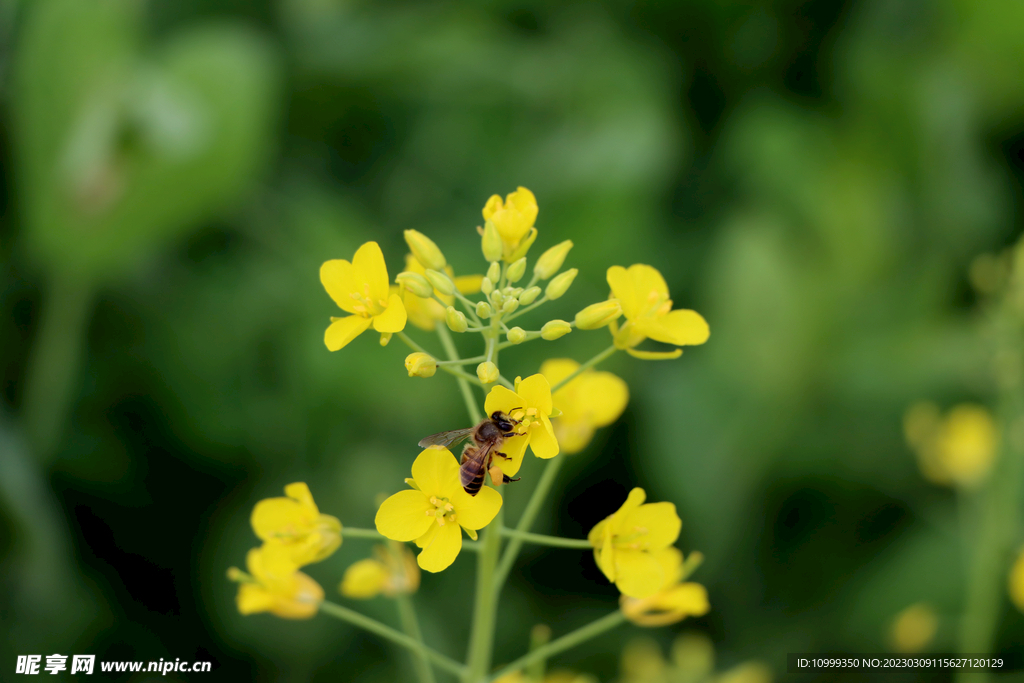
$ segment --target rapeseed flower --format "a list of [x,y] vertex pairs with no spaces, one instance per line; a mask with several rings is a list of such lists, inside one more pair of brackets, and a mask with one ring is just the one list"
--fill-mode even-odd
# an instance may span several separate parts
[[321,281],[327,292],[339,307],[352,315],[341,318],[332,318],[332,322],[325,332],[325,344],[329,350],[334,351],[341,349],[372,325],[375,330],[383,334],[395,333],[404,329],[407,319],[406,310],[399,295],[390,291],[388,274],[382,253],[377,243],[372,241],[364,244],[356,252],[351,263],[343,259],[336,259],[325,262],[320,269]]
[[[583,450],[592,438],[596,429],[613,423],[622,413],[627,405],[629,396],[628,387],[623,380],[610,372],[586,370],[552,394],[553,408],[562,414],[552,420],[555,435],[562,451],[566,453],[575,453]],[[540,372],[553,387],[579,368],[579,363],[570,359],[549,359],[542,364]]]
[[650,638],[636,638],[626,644],[621,657],[621,683],[772,683],[771,671],[763,662],[751,661],[742,663],[720,674],[715,675],[715,654],[713,645],[707,637],[699,633],[685,633],[674,640],[671,649],[671,659],[666,661],[659,644]]
[[278,497],[261,500],[254,507],[251,517],[251,522],[254,532],[262,541],[281,545],[298,566],[321,561],[334,552],[341,544],[341,523],[337,518],[319,512],[307,485],[301,481],[287,485],[284,489],[287,497]]
[[462,547],[462,528],[475,540],[477,531],[491,522],[501,507],[502,501],[500,494],[492,488],[483,486],[476,496],[466,493],[460,482],[459,473],[460,465],[449,450],[441,448],[428,448],[420,453],[412,465],[412,489],[399,492],[386,499],[378,510],[375,520],[377,530],[387,538],[401,542],[414,541],[422,550],[417,559],[418,565],[426,571],[439,572],[452,564]]
[[939,620],[933,608],[924,603],[915,603],[902,610],[893,620],[890,629],[889,640],[895,651],[902,653],[915,653],[923,651],[932,640],[938,630]]
[[961,404],[952,408],[946,416],[942,417],[937,406],[926,401],[910,407],[904,418],[904,430],[907,441],[917,455],[919,466],[925,478],[936,484],[949,485],[975,486],[983,480],[994,463],[998,444],[998,431],[994,420],[987,409],[979,405]]
[[[266,543],[262,547],[252,549],[248,552],[246,563],[250,575],[242,580],[237,597],[237,605],[240,613],[246,615],[261,612],[269,612],[281,618],[296,619],[308,619],[316,614],[324,597],[324,591],[316,581],[298,570],[298,565],[285,545],[277,543]],[[240,572],[234,570],[230,573],[239,576]]]
[[416,592],[420,583],[420,570],[411,552],[403,545],[395,547],[392,552],[380,544],[374,547],[375,557],[357,561],[346,569],[340,587],[341,594],[354,599],[368,599],[382,593],[388,597]]
[[550,417],[553,407],[549,381],[541,374],[536,374],[525,379],[516,378],[515,391],[499,386],[493,387],[485,400],[485,411],[488,416],[500,410],[521,423],[516,426],[517,435],[506,440],[501,450],[507,457],[494,459],[505,475],[512,477],[519,471],[527,444],[537,457],[547,459],[559,454],[559,446]]
[[620,509],[596,525],[588,535],[588,540],[595,549],[595,559],[598,566],[608,579],[614,583],[625,596],[644,599],[656,593],[666,584],[665,560],[655,554],[673,545],[681,531],[681,522],[674,504],[666,502],[644,504],[646,493],[641,487],[633,488]]
[[[445,319],[446,308],[454,303],[454,295],[442,293],[434,289],[433,294],[445,304],[443,305],[435,299],[420,296],[401,286],[400,292],[410,323],[425,331],[433,331],[436,327],[437,322]],[[471,295],[479,292],[482,279],[481,274],[455,277],[452,266],[446,266],[442,269],[454,283],[454,288],[464,295]],[[425,276],[427,268],[412,254],[406,254],[405,272]]]
[[689,616],[702,616],[710,610],[706,589],[700,584],[682,581],[685,571],[682,552],[673,547],[667,547],[650,553],[651,562],[658,564],[659,582],[652,585],[653,591],[642,597],[631,596],[625,593],[620,599],[621,609],[628,619],[641,626],[663,626],[678,622]]
[[620,302],[626,321],[620,328],[614,320],[611,325],[615,346],[640,359],[665,359],[678,357],[682,352],[681,348],[671,352],[655,352],[639,351],[634,348],[647,338],[677,346],[703,344],[709,338],[709,328],[703,317],[695,311],[683,309],[673,310],[667,286],[660,272],[649,265],[636,264],[626,268],[614,266],[607,270],[607,279],[613,297]]
[[499,195],[494,195],[489,198],[482,211],[485,221],[490,221],[495,227],[500,235],[503,248],[502,253],[505,261],[509,263],[517,260],[523,256],[536,237],[537,232],[534,226],[539,210],[535,197],[531,191],[523,187],[518,187],[516,191],[509,194],[503,203]]

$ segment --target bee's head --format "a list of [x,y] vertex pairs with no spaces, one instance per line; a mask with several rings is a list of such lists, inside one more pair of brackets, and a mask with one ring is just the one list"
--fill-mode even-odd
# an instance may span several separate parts
[[502,432],[509,432],[513,430],[518,421],[514,420],[502,411],[496,411],[491,414],[491,419]]

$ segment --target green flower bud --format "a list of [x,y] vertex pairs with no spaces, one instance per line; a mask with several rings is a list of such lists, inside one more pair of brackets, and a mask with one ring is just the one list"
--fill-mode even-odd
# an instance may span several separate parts
[[541,337],[546,340],[554,340],[566,335],[572,331],[572,326],[564,320],[557,319],[547,322],[541,329]]
[[535,301],[542,292],[541,288],[537,286],[533,286],[523,292],[519,297],[519,301],[521,305],[530,305]]
[[465,332],[468,327],[468,323],[464,314],[451,306],[447,306],[445,314],[446,325],[454,332],[459,333]]
[[501,290],[495,289],[490,294],[488,298],[496,307],[500,307],[503,303],[505,297]]
[[492,361],[486,361],[479,364],[476,370],[478,378],[485,384],[492,384],[498,379],[499,373],[497,366]]
[[518,308],[519,304],[518,299],[510,298],[505,300],[503,304],[501,309],[503,314],[509,314],[513,312]]
[[499,282],[501,275],[501,264],[496,261],[491,263],[485,276],[493,283]]
[[526,341],[527,334],[521,327],[512,327],[507,334],[507,340],[513,344],[519,344]]
[[597,329],[606,325],[613,321],[622,315],[622,310],[620,302],[616,299],[610,299],[586,307],[576,314],[575,319],[576,326],[580,329],[585,330],[590,330]]
[[428,378],[433,376],[437,370],[436,360],[428,354],[420,352],[416,352],[407,356],[405,360],[405,366],[410,377],[417,377]]
[[427,269],[425,273],[425,277],[432,287],[442,294],[447,295],[452,295],[455,291],[453,282],[446,274],[432,269]]
[[432,296],[434,289],[423,275],[416,273],[407,271],[398,274],[395,282],[408,291],[417,296],[425,298],[429,298]]
[[492,309],[489,303],[485,301],[481,301],[476,304],[476,313],[479,318],[483,319],[487,319],[491,317],[492,313]]
[[534,275],[541,279],[548,279],[560,269],[569,251],[573,246],[572,240],[566,240],[561,243],[552,247],[543,253],[535,265],[534,271]]
[[446,266],[446,260],[442,252],[433,241],[421,233],[415,230],[406,230],[403,234],[412,254],[426,269],[441,270]]
[[563,272],[558,275],[550,281],[545,291],[547,298],[554,301],[564,295],[573,282],[579,270],[574,268]]
[[501,261],[503,254],[503,243],[499,232],[492,221],[487,220],[482,231],[482,249],[484,257],[487,261],[492,262]]
[[509,282],[514,283],[521,279],[525,273],[527,265],[527,261],[525,257],[523,257],[514,262],[509,266],[506,274]]
[[481,291],[485,296],[489,296],[494,290],[494,281],[489,278],[485,276],[481,283]]
[[386,347],[390,341],[394,333],[388,332],[384,332],[386,333],[381,333],[379,342],[382,347]]

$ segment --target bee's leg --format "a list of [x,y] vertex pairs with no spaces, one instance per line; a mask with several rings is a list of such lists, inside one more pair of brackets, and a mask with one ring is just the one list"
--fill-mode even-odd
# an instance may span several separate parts
[[494,454],[500,456],[506,460],[511,459],[509,455],[508,457],[506,453],[500,452],[495,451]]
[[512,482],[516,482],[521,480],[521,477],[511,478],[507,475],[503,474],[503,484],[506,484]]
[[501,435],[505,438],[509,438],[517,436],[519,436],[519,434],[515,432],[507,432],[509,433],[504,433]]

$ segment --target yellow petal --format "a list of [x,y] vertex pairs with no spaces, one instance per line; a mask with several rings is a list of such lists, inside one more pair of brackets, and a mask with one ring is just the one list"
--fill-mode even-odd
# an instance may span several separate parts
[[607,280],[615,298],[619,299],[625,316],[629,321],[639,318],[651,309],[654,304],[668,299],[668,288],[661,274],[651,266],[642,264],[635,264],[626,269],[616,265],[607,270]]
[[526,404],[522,407],[534,407],[543,415],[549,415],[552,410],[551,386],[543,374],[535,374],[521,381],[518,385],[516,392]]
[[376,514],[375,523],[378,532],[390,539],[403,542],[413,540],[423,535],[434,522],[435,517],[431,514],[435,508],[424,493],[414,490],[406,490],[397,493],[385,500]]
[[446,490],[451,489],[453,485],[457,486],[460,466],[454,455],[449,450],[441,448],[429,448],[422,451],[417,457],[412,466],[412,474],[418,488],[427,499],[431,496],[446,496]]
[[522,398],[514,392],[500,385],[492,387],[485,400],[485,412],[488,416],[496,411],[509,412],[515,408],[522,408],[526,407]]
[[519,186],[517,191],[508,195],[506,199],[506,206],[512,206],[521,217],[521,220],[526,223],[527,227],[533,226],[536,220],[539,211],[537,202],[533,193],[525,187]]
[[395,333],[403,330],[407,321],[407,313],[401,298],[396,294],[392,294],[387,298],[388,304],[386,310],[379,315],[373,318],[373,326],[376,331],[386,333]]
[[665,502],[659,502],[642,505],[634,510],[628,512],[621,517],[620,525],[630,533],[638,529],[645,529],[646,533],[637,540],[642,544],[641,548],[647,550],[657,550],[673,544],[678,538],[682,524],[673,503]]
[[598,566],[605,575],[608,580],[614,582],[617,578],[615,558],[615,551],[610,525],[607,525],[602,529],[600,549],[595,551],[595,556]]
[[478,274],[474,275],[459,276],[454,278],[454,283],[457,290],[464,295],[471,295],[479,293],[481,290],[483,275]]
[[389,280],[383,255],[379,245],[372,241],[364,244],[357,250],[351,262],[355,272],[355,277],[361,293],[364,285],[368,285],[368,297],[372,302],[387,301],[389,294]]
[[[644,489],[635,486],[628,495],[626,500],[616,513],[612,515],[613,526],[619,525],[624,518],[630,513],[641,506],[647,498]],[[613,533],[621,533],[617,529]]]
[[560,418],[552,421],[554,431],[561,453],[572,454],[582,451],[592,439],[595,432],[594,428],[588,421],[584,421]]
[[631,597],[641,598],[648,597],[658,592],[666,584],[666,579],[662,565],[649,553],[644,551],[618,548],[614,553],[616,585],[622,593]]
[[269,611],[273,605],[274,599],[272,595],[264,588],[258,584],[248,583],[241,583],[238,592],[236,599],[236,604],[239,611],[242,615],[247,615],[262,612]]
[[611,372],[585,372],[570,384],[578,383],[577,393],[579,405],[574,409],[585,414],[590,424],[596,427],[605,426],[614,422],[623,412],[628,402],[629,395],[627,383],[612,373]]
[[695,583],[682,583],[644,599],[636,599],[623,596],[620,601],[624,615],[635,623],[642,626],[663,626],[675,623],[689,616],[701,616],[707,613],[710,608],[705,587]]
[[554,457],[559,453],[559,445],[557,440],[554,435],[553,427],[548,417],[542,413],[540,417],[540,422],[533,425],[530,429],[530,445],[531,449],[536,456],[540,458],[547,459]]
[[262,540],[267,540],[283,536],[292,536],[308,533],[313,530],[313,519],[302,506],[295,501],[288,498],[277,497],[259,501],[254,507],[250,521],[255,534]]
[[498,210],[502,208],[503,204],[500,196],[495,194],[488,199],[483,209],[482,213],[484,220],[490,220]]
[[454,507],[458,524],[470,530],[479,530],[486,526],[494,519],[502,504],[502,496],[494,489],[484,485],[476,496],[471,496],[463,490],[461,486],[451,492],[450,499]]
[[508,456],[507,460],[498,456],[494,456],[494,459],[498,464],[504,474],[510,477],[514,477],[521,467],[526,447],[530,440],[529,436],[524,435],[507,439],[500,450]]
[[603,542],[605,529],[608,527],[609,522],[607,518],[593,527],[589,533],[587,539],[590,544],[596,549],[601,547]]
[[317,516],[319,512],[307,484],[303,482],[295,482],[285,486],[284,490],[287,497],[293,499],[313,517]]
[[709,337],[709,328],[707,323],[699,313],[691,310],[674,310],[666,314],[636,321],[635,331],[654,340],[679,346],[686,345],[697,345],[705,343]]
[[330,351],[340,350],[370,326],[372,320],[356,315],[335,320],[326,330],[324,340],[327,347]]
[[1012,602],[1020,611],[1024,612],[1024,548],[1022,548],[1010,571],[1008,578],[1008,589],[1010,598]]
[[[540,372],[548,381],[550,386],[554,386],[560,382],[578,369],[580,364],[576,360],[561,358],[553,358],[545,361],[541,364]],[[556,398],[563,393],[567,387],[573,385],[576,381],[572,382],[555,393],[555,404],[562,407]]]
[[462,545],[462,532],[459,523],[447,523],[436,531],[424,546],[422,551],[417,558],[418,565],[424,570],[434,573],[439,572],[450,566],[460,552]]
[[388,577],[388,569],[383,563],[374,559],[363,559],[353,564],[346,569],[340,586],[341,593],[347,597],[355,599],[369,599],[380,593]]
[[669,360],[677,358],[682,355],[683,350],[678,348],[668,352],[663,352],[643,351],[630,348],[625,348],[626,352],[633,357],[643,360]]
[[297,619],[308,619],[315,616],[324,597],[324,592],[321,586],[309,576],[301,572],[295,572],[295,579],[296,587],[294,592],[287,596],[278,596],[269,611],[280,618]]
[[323,263],[320,270],[320,278],[323,285],[328,294],[342,310],[351,313],[355,313],[354,306],[357,302],[349,295],[359,291],[361,287],[356,281],[355,274],[352,264],[345,260],[335,259]]

